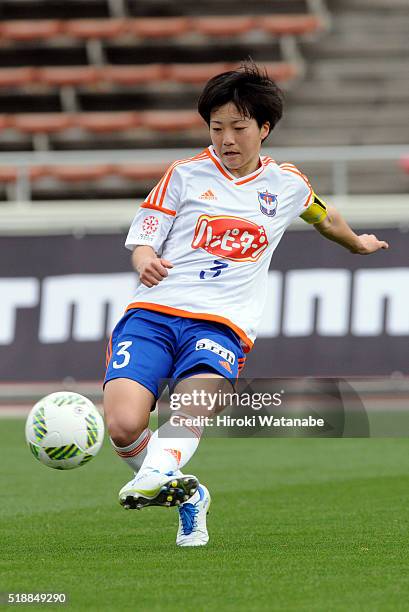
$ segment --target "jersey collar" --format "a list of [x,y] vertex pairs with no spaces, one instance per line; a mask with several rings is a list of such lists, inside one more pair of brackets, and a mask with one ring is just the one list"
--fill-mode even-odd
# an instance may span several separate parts
[[224,165],[220,159],[217,155],[212,145],[210,145],[205,151],[208,156],[223,176],[234,184],[237,185],[242,185],[251,181],[258,177],[264,170],[265,167],[261,158],[259,158],[259,167],[252,173],[243,177],[235,177]]

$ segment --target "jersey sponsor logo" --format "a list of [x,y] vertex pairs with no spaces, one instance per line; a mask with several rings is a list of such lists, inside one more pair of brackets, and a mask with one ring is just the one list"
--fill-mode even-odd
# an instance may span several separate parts
[[226,361],[219,360],[219,364],[223,367],[231,374],[232,374],[232,370],[230,364]]
[[259,259],[268,246],[268,240],[264,227],[242,218],[233,216],[215,216],[201,215],[196,224],[193,240],[191,246],[195,249],[201,248],[212,255],[236,261],[247,261],[254,262]]
[[215,200],[219,199],[215,195],[211,189],[210,189],[205,192],[198,198],[201,200]]
[[142,227],[143,232],[147,234],[148,235],[154,234],[157,230],[159,226],[159,220],[156,216],[152,215],[150,215],[145,218],[143,222]]
[[272,194],[266,189],[262,191],[258,191],[258,198],[261,212],[267,216],[271,217],[275,216],[277,211],[278,199],[276,194]]
[[208,350],[218,355],[228,362],[233,365],[235,362],[235,354],[216,342],[206,338],[204,338],[197,341],[195,349],[196,351],[201,350]]

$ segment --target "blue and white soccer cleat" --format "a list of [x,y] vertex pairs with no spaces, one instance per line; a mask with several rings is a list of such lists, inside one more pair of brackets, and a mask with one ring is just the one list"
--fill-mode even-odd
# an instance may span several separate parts
[[139,473],[119,491],[119,502],[126,509],[141,509],[147,506],[163,506],[168,507],[182,504],[197,492],[199,483],[195,476],[191,475],[185,475],[176,477],[172,472],[165,474],[157,470],[147,469]]
[[207,516],[211,502],[211,497],[209,491],[204,485],[200,484],[194,495],[187,501],[179,506],[179,527],[176,540],[176,545],[185,547],[192,546],[205,546],[209,540],[206,522]]

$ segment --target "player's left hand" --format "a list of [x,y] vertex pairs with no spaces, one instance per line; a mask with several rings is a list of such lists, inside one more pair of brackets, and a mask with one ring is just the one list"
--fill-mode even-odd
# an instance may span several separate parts
[[389,244],[385,241],[380,240],[373,234],[363,234],[358,236],[359,242],[358,247],[352,251],[355,253],[364,255],[373,253],[381,249],[389,249]]

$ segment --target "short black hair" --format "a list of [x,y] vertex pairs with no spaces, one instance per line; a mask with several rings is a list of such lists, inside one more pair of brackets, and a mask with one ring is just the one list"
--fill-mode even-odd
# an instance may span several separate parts
[[282,92],[275,82],[269,77],[266,70],[261,71],[253,61],[248,61],[243,63],[239,69],[222,73],[210,79],[205,86],[198,101],[198,112],[209,126],[211,112],[230,102],[234,103],[243,117],[254,118],[260,128],[267,121],[270,125],[269,133],[281,118],[283,110],[283,96]]

